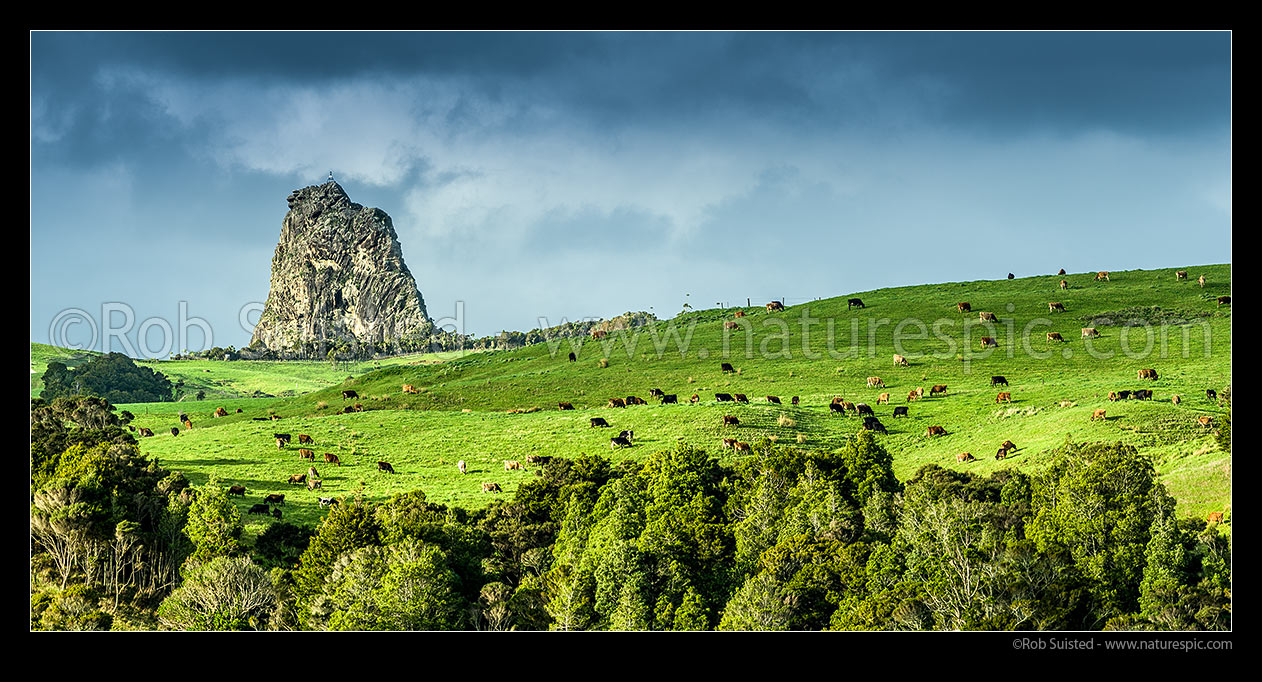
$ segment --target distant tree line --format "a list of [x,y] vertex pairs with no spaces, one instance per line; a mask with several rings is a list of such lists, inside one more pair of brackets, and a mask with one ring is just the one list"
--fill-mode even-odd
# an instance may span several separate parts
[[47,402],[57,398],[85,395],[99,396],[112,403],[160,402],[173,400],[173,385],[163,374],[146,367],[139,366],[124,354],[114,352],[106,355],[94,356],[72,370],[60,361],[50,361],[42,377],[44,388],[39,396]]

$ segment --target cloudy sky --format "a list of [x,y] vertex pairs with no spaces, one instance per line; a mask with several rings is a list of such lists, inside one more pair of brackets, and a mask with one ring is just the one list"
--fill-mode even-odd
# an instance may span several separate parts
[[[1231,35],[1225,32],[495,33],[35,32],[31,37],[31,340],[88,345],[102,349],[107,327],[122,328],[139,355],[204,346],[204,332],[180,319],[202,319],[217,345],[244,345],[267,293],[270,264],[290,191],[335,176],[354,201],[389,212],[431,315],[477,335],[644,309],[669,318],[687,302],[698,308],[785,298],[789,304],[887,286],[1106,269],[1159,268],[1231,261]],[[117,336],[108,349],[129,351]]]

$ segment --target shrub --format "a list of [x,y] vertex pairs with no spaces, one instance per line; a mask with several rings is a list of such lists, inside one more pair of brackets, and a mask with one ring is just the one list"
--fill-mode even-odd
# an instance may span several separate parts
[[327,409],[328,405],[327,401],[319,401],[316,405],[316,410],[322,410]]
[[786,428],[791,428],[796,425],[795,421],[791,418],[786,415],[782,414],[777,419],[778,426]]

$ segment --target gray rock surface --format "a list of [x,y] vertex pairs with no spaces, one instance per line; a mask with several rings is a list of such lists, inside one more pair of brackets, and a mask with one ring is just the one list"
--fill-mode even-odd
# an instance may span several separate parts
[[260,341],[270,350],[308,357],[322,357],[331,349],[368,345],[381,348],[428,337],[433,327],[414,279],[403,260],[401,248],[390,217],[382,210],[353,203],[338,183],[332,181],[296,190],[287,199],[289,204],[273,259],[269,296],[253,334],[252,342]]

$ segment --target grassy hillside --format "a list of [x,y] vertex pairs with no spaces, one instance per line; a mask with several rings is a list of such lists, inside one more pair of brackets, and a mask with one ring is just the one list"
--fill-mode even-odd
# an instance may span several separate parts
[[45,344],[31,343],[31,361],[30,372],[31,396],[36,398],[43,389],[42,377],[46,370],[49,362],[59,361],[72,368],[82,363],[97,353],[86,351],[75,351]]
[[[1184,517],[1226,509],[1230,501],[1230,456],[1218,450],[1211,428],[1196,424],[1201,415],[1219,422],[1226,409],[1206,399],[1207,387],[1221,392],[1231,381],[1231,310],[1214,299],[1230,293],[1230,266],[1188,267],[1193,281],[1175,281],[1174,270],[1114,272],[1110,282],[1094,282],[1094,273],[1068,275],[1069,290],[1059,289],[1060,276],[941,284],[861,292],[769,313],[763,308],[747,309],[739,330],[724,330],[734,310],[701,311],[599,341],[592,339],[456,358],[441,364],[395,364],[295,398],[134,406],[138,424],[159,433],[142,447],[198,482],[212,474],[250,489],[242,508],[269,492],[290,492],[287,518],[316,519],[316,494],[282,482],[309,466],[297,458],[297,433],[313,435],[317,454],[336,452],[345,464],[339,470],[317,462],[328,495],[343,495],[361,487],[372,499],[419,487],[436,500],[477,508],[493,497],[480,490],[481,481],[498,481],[508,495],[531,472],[504,471],[502,460],[524,460],[527,453],[568,456],[591,451],[638,459],[680,440],[706,447],[721,458],[736,456],[719,445],[723,436],[754,443],[766,438],[813,448],[830,448],[862,424],[854,415],[834,416],[827,407],[834,396],[871,405],[889,433],[878,437],[893,455],[897,474],[904,479],[928,462],[982,473],[1009,466],[1035,470],[1045,464],[1044,452],[1068,439],[1129,441],[1153,456]],[[1152,388],[1154,400],[1109,402],[1108,391]],[[636,446],[611,453],[609,438],[623,428],[635,430]],[[652,402],[647,407],[607,408],[608,399],[634,395]],[[195,429],[172,438],[179,408],[189,410]],[[660,405],[648,395],[652,387],[678,396],[681,405]],[[715,402],[716,392],[748,394],[749,405]],[[994,460],[995,451],[1006,438],[1020,447],[1004,462]],[[294,433],[295,444],[278,452],[271,432]],[[214,420],[210,414],[219,404],[244,413]],[[998,325],[977,326],[980,311],[996,312]],[[376,471],[376,460],[388,460],[399,473],[393,476]],[[613,429],[590,429],[589,418],[607,418]],[[1141,367],[1159,371],[1156,382],[1136,378]],[[1085,341],[1079,329],[1094,324],[1102,335]],[[980,336],[996,337],[999,349],[981,350]],[[909,359],[910,367],[895,367],[892,358],[897,351]],[[925,398],[908,403],[908,391],[925,387]],[[1008,387],[991,388],[991,375],[1005,375]],[[960,452],[971,452],[980,461],[957,465]],[[945,395],[929,397],[929,388],[940,383],[948,387]],[[365,412],[339,414],[343,406],[361,403]],[[868,388],[868,376],[881,376],[886,388]],[[945,427],[946,436],[926,436],[930,424]],[[722,427],[725,414],[739,417],[740,427]],[[999,390],[1011,392],[1012,403],[995,404]],[[907,418],[890,417],[897,405],[910,408]],[[862,298],[866,308],[848,308],[848,297]],[[461,477],[454,463],[467,460],[470,473]],[[1091,421],[1095,409],[1107,409],[1107,420]],[[207,363],[214,373],[218,368],[255,363]],[[958,313],[956,303],[970,302],[973,313]],[[891,405],[876,404],[881,392],[891,393]],[[1065,312],[1049,312],[1048,302],[1064,303]],[[416,385],[419,395],[401,393],[404,383]],[[343,400],[344,389],[357,390],[360,399]],[[1064,342],[1046,340],[1048,331],[1061,333]],[[556,409],[561,401],[573,403],[575,412]],[[783,406],[768,404],[766,395],[780,396]],[[1208,281],[1203,290],[1194,280],[1203,273]],[[275,413],[280,421],[252,421]],[[719,370],[725,360],[737,373]]]

